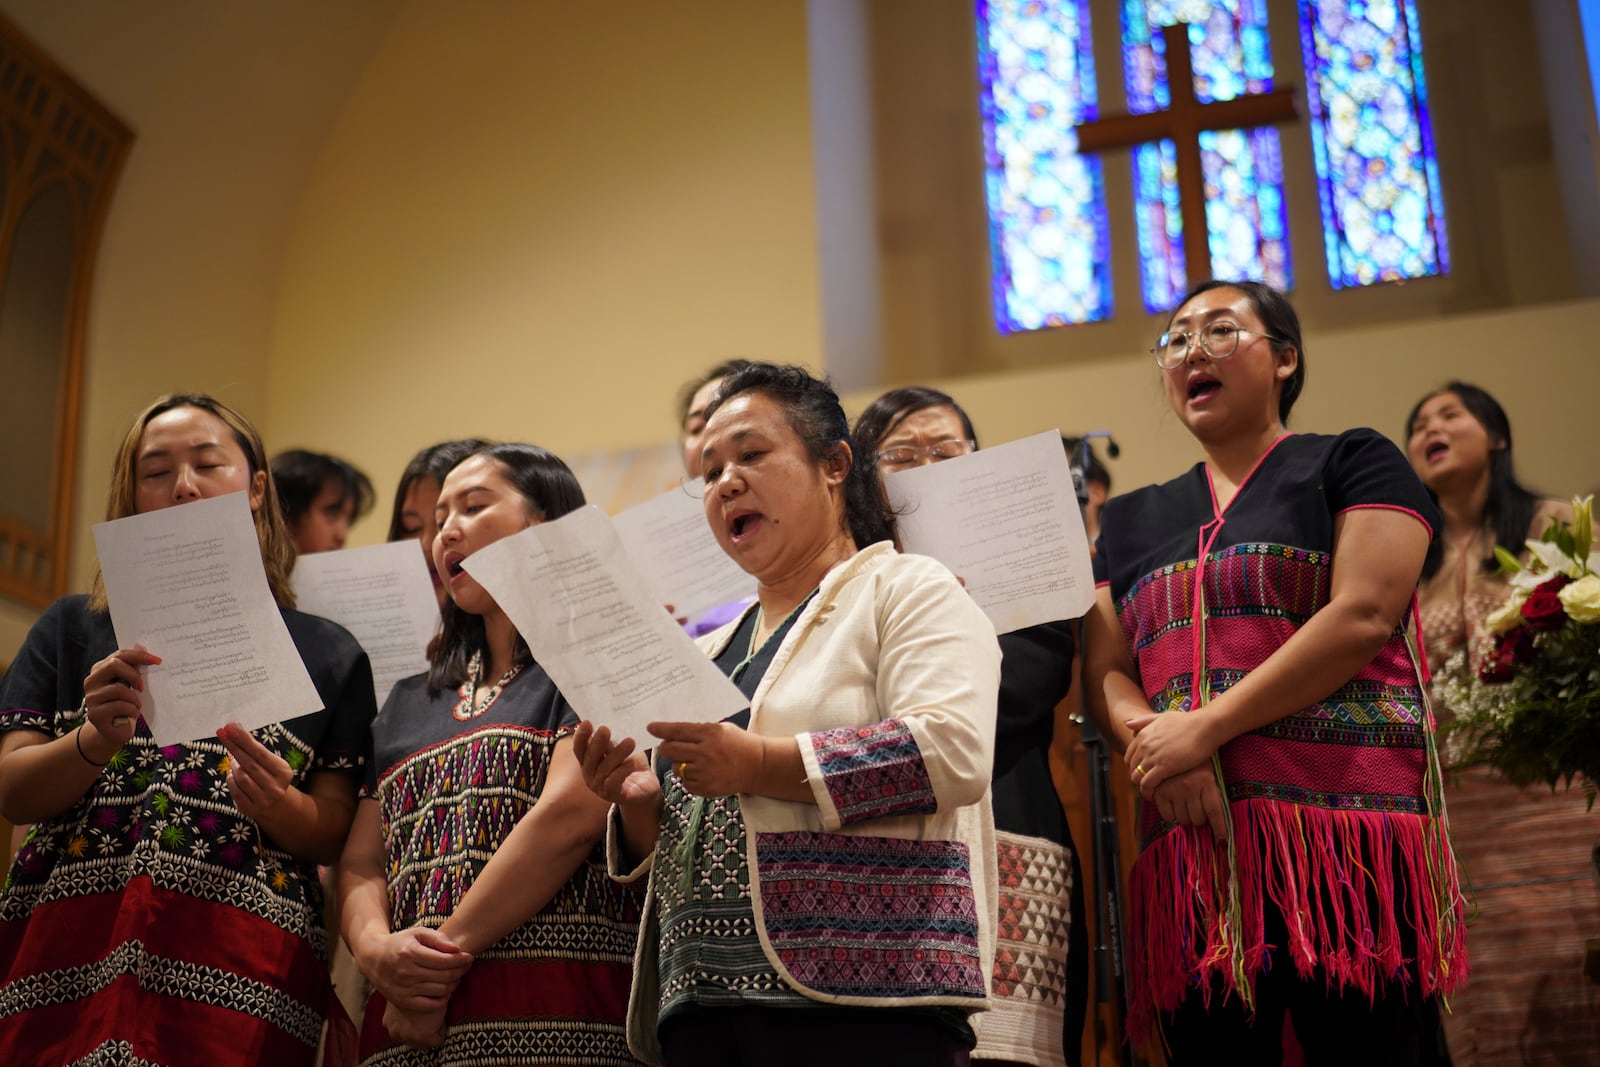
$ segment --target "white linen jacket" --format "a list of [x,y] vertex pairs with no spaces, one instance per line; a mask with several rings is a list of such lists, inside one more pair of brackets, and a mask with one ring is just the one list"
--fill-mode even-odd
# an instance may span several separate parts
[[[815,804],[741,794],[756,926],[765,955],[785,982],[805,996],[827,1003],[867,1006],[952,1005],[976,1012],[985,1008],[993,958],[997,903],[995,846],[990,793],[1001,652],[991,623],[944,566],[927,557],[899,554],[887,541],[861,550],[828,573],[778,649],[753,698],[750,729],[765,736],[796,736]],[[628,1030],[636,1050],[654,1049],[656,924],[653,884],[645,904]],[[608,846],[614,875],[629,882],[651,870],[650,858],[632,871],[621,871],[615,818]],[[739,626],[737,620],[697,641],[710,657],[720,654]]]

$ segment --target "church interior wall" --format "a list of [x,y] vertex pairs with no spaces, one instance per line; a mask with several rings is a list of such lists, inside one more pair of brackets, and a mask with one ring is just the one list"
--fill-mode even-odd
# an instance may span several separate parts
[[[676,388],[707,365],[737,355],[819,364],[822,357],[803,1],[691,0],[687,3],[632,5],[624,20],[607,4],[407,5],[354,93],[307,186],[281,283],[269,364],[269,421],[277,446],[317,447],[359,459],[385,495],[415,450],[434,441],[473,434],[535,441],[566,455],[670,440]],[[362,532],[381,537],[382,517]]]
[[[333,6],[291,1],[266,9],[192,2],[140,6],[0,0],[0,6],[139,133],[105,230],[91,314],[72,585],[85,587],[95,566],[88,525],[102,514],[108,461],[129,418],[157,393],[178,388],[214,391],[258,419],[273,449],[303,445],[348,456],[372,474],[384,515],[397,473],[418,446],[467,433],[534,440],[570,456],[670,440],[675,387],[711,362],[736,355],[825,365],[803,0],[702,0],[630,6],[626,19],[599,5],[367,0]],[[1124,452],[1111,469],[1122,489],[1173,476],[1198,453],[1164,403],[1148,347],[1151,320],[1002,337],[991,324],[968,9],[964,0],[872,0],[870,15],[884,387],[916,381],[942,385],[967,404],[988,444],[1048,428],[1112,430]],[[1393,436],[1413,399],[1450,376],[1480,382],[1506,401],[1518,430],[1517,455],[1531,483],[1557,494],[1600,487],[1600,450],[1582,442],[1592,417],[1589,340],[1600,302],[1577,298],[1560,231],[1537,78],[1483,89],[1497,101],[1484,135],[1504,156],[1467,195],[1446,189],[1452,229],[1458,275],[1367,294],[1342,313],[1316,294],[1319,256],[1300,252],[1310,383],[1293,425],[1318,432],[1368,423]],[[0,656],[18,645],[30,613],[0,605]],[[358,526],[353,544],[380,539],[383,513]],[[846,394],[853,412],[879,389]]]

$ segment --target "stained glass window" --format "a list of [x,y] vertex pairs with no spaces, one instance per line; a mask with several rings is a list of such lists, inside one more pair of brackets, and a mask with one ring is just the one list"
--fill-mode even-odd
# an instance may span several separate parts
[[1421,60],[1421,46],[1413,0],[1300,0],[1301,31],[1329,276],[1334,289],[1445,273],[1449,268],[1438,174]]
[[[1123,0],[1123,59],[1129,111],[1137,114],[1167,109],[1171,98],[1161,26],[1188,22],[1197,98],[1204,103],[1271,91],[1273,83],[1265,0]],[[1287,290],[1292,283],[1278,131],[1270,128],[1211,131],[1200,134],[1211,262],[1195,272],[1195,278],[1258,279]],[[1184,263],[1182,225],[1178,200],[1176,148],[1170,140],[1138,147],[1134,152],[1136,215],[1145,308],[1153,312],[1171,308],[1190,285],[1188,265]]]
[[1108,224],[1100,159],[1077,155],[1075,125],[1097,118],[1095,77],[1087,0],[978,0],[978,28],[987,193],[993,266],[993,299],[996,324],[1002,333],[1103,320],[1113,312]]
[[[1108,319],[1114,312],[1102,162],[1078,155],[1075,125],[1098,117],[1088,0],[976,0],[996,325],[1005,332]],[[1446,273],[1449,259],[1413,0],[1297,0],[1311,131],[1330,281],[1337,288]],[[1263,128],[1200,134],[1210,261],[1197,271],[1185,263],[1174,143],[1140,145],[1132,154],[1135,209],[1144,308],[1165,311],[1198,277],[1253,278],[1287,290],[1293,285],[1279,130]],[[1102,0],[1120,8],[1125,89],[1130,113],[1149,113],[1171,105],[1162,26],[1188,23],[1197,98],[1204,102],[1228,100],[1274,88],[1266,0]]]

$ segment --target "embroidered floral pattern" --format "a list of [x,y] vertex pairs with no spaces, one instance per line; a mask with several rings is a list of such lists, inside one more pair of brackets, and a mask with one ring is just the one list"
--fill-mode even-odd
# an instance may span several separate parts
[[[265,915],[294,934],[320,940],[322,896],[312,865],[298,863],[237,810],[226,782],[229,759],[220,741],[207,737],[179,746],[157,746],[142,723],[133,738],[114,754],[95,785],[75,809],[35,829],[16,856],[0,908],[0,921],[23,919],[43,900],[107,891],[99,878],[90,876],[87,869],[104,870],[124,856],[132,861],[134,872],[155,875],[158,868],[190,871],[194,884],[174,887],[224,903],[239,903],[230,875],[247,878],[260,892],[289,906],[268,908]],[[310,746],[278,723],[252,731],[257,740],[292,766],[292,784],[302,788],[313,764]],[[55,715],[57,736],[77,726],[75,709]],[[4,717],[33,724],[36,714],[12,711]]]

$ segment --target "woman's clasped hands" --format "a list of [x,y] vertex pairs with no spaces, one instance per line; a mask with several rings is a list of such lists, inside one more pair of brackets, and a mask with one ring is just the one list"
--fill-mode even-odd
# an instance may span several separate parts
[[433,1047],[442,1042],[449,999],[473,963],[473,956],[457,947],[444,933],[427,927],[412,927],[390,933],[365,963],[364,971],[386,1001],[383,1025],[394,1039],[419,1047]]
[[1210,760],[1218,747],[1211,737],[1208,716],[1190,713],[1141,714],[1125,721],[1135,735],[1124,754],[1134,782],[1145,799],[1156,804],[1164,821],[1193,826],[1208,826],[1219,840],[1228,836],[1225,805]]

